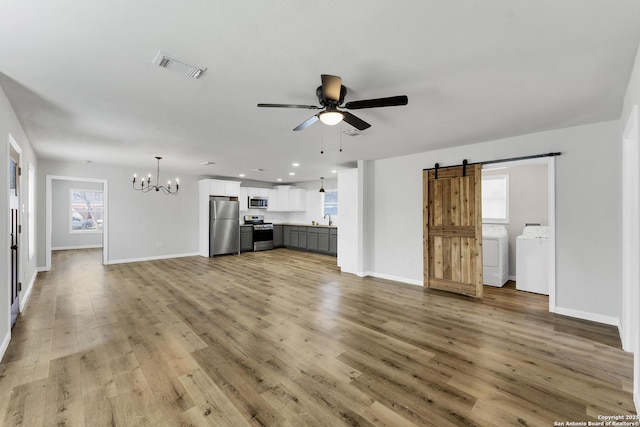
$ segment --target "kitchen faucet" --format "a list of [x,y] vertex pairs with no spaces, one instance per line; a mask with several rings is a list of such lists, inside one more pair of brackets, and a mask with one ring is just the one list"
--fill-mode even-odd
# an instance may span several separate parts
[[329,216],[329,220],[328,225],[330,226],[332,225],[332,221],[331,216],[329,213],[327,213],[324,215],[324,219],[328,218],[326,217]]

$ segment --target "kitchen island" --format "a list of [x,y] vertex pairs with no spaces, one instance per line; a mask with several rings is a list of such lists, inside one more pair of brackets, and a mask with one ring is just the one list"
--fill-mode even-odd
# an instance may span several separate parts
[[275,227],[282,227],[282,242],[278,245],[279,242],[274,238],[274,246],[278,246],[293,249],[329,255],[333,256],[337,256],[337,227],[333,225],[318,225],[287,223],[281,224],[274,224],[274,236],[278,233]]

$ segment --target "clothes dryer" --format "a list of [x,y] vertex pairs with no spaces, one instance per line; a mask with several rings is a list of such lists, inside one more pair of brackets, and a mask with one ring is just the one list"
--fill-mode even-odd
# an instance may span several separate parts
[[508,247],[508,232],[505,226],[501,225],[487,224],[483,224],[483,280],[485,285],[501,287],[508,281],[509,262]]

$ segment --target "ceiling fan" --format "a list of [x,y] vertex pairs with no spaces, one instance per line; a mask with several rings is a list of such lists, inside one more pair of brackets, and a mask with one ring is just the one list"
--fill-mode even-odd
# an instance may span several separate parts
[[319,120],[328,125],[335,125],[344,121],[359,130],[368,129],[371,125],[349,112],[338,109],[343,108],[353,110],[358,109],[375,108],[392,106],[407,105],[409,99],[406,95],[347,102],[346,104],[342,105],[347,91],[346,87],[342,85],[342,79],[336,76],[321,74],[322,85],[317,88],[316,92],[320,105],[275,104],[261,103],[257,104],[258,107],[293,108],[313,109],[324,110],[311,117],[292,130],[297,131],[303,130],[315,123]]

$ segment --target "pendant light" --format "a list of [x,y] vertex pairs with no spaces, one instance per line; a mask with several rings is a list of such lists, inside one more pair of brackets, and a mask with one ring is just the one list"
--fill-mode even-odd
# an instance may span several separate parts
[[156,181],[155,185],[151,185],[151,173],[148,177],[145,186],[145,181],[144,177],[141,179],[139,188],[136,187],[136,181],[138,175],[134,174],[132,182],[132,186],[134,190],[141,191],[144,193],[151,191],[162,192],[167,195],[176,195],[179,190],[179,181],[180,180],[176,179],[176,183],[174,188],[172,189],[171,185],[171,181],[168,182],[167,187],[160,185],[159,182],[160,169],[159,164],[162,157],[156,155],[157,162]]
[[319,178],[321,179],[321,187],[319,191],[320,193],[324,193],[325,191],[325,189],[323,187],[323,183],[324,177]]

